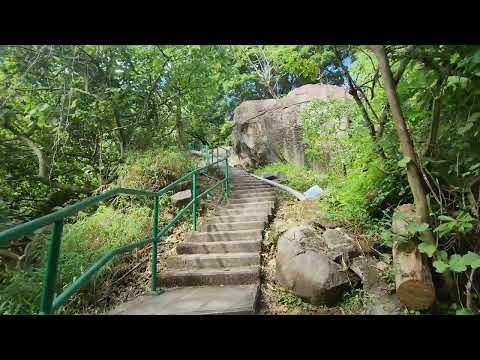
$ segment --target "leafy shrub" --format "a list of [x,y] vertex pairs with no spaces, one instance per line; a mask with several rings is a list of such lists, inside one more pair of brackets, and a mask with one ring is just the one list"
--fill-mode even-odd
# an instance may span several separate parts
[[141,152],[134,152],[128,155],[124,164],[118,168],[119,178],[117,182],[118,186],[152,191],[164,187],[182,175],[190,171],[196,166],[187,153],[174,148],[158,149],[159,148]]
[[320,166],[330,173],[336,173],[340,175],[345,158],[351,150],[351,142],[347,136],[347,123],[358,114],[357,108],[351,99],[327,98],[329,99],[315,99],[309,104],[305,110],[299,113],[299,120],[302,125],[304,134],[304,141],[306,145],[305,156],[308,164]]
[[304,301],[303,299],[296,295],[290,292],[286,291],[282,293],[278,299],[278,304],[285,305],[290,308],[300,308],[305,311],[314,311],[320,308],[309,303]]
[[343,305],[353,311],[357,312],[364,308],[368,303],[368,302],[372,300],[373,295],[369,294],[365,289],[357,288],[345,293],[342,300]]

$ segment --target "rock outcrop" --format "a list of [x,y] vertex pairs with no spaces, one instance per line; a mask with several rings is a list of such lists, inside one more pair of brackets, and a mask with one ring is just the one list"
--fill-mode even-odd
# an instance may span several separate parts
[[242,167],[249,168],[268,163],[280,161],[285,161],[303,166],[305,161],[304,155],[303,132],[298,120],[298,115],[308,104],[313,99],[325,99],[329,97],[342,98],[349,96],[345,88],[332,85],[310,84],[292,90],[287,96],[279,99],[253,100],[243,102],[234,111],[233,148],[234,152],[237,156]]

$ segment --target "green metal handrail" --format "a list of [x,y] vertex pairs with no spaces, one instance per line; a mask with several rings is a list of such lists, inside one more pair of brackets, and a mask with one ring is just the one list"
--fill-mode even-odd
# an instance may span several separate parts
[[[47,258],[47,268],[45,272],[41,297],[40,314],[50,314],[67,301],[72,296],[109,261],[116,256],[137,248],[152,244],[151,261],[152,272],[151,281],[151,292],[157,292],[157,259],[158,241],[181,217],[188,209],[192,206],[192,230],[196,232],[197,224],[197,201],[220,185],[223,185],[223,196],[228,196],[229,189],[228,150],[224,159],[219,159],[218,146],[216,152],[216,160],[214,161],[214,149],[201,149],[206,156],[204,158],[206,165],[196,169],[182,176],[159,191],[153,192],[124,188],[115,188],[85,199],[65,208],[25,223],[12,227],[0,232],[0,247],[8,247],[11,240],[30,233],[49,224],[53,224],[51,235],[48,245]],[[58,295],[55,295],[55,287],[58,270],[58,263],[64,218],[75,214],[81,209],[112,197],[119,194],[125,194],[138,196],[153,197],[152,206],[152,233],[151,238],[123,246],[110,251],[105,254],[77,279]],[[192,200],[176,214],[174,218],[159,230],[158,226],[159,197],[173,188],[179,183],[192,177]],[[197,195],[197,175],[203,173],[213,166],[225,162],[224,173],[224,178],[206,190]]]

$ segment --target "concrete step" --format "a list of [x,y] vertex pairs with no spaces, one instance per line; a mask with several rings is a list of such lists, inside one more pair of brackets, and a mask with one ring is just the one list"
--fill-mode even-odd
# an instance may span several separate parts
[[263,230],[265,225],[265,221],[248,221],[244,222],[234,222],[230,223],[228,222],[212,224],[205,223],[200,226],[200,231],[205,232],[225,231],[246,230],[251,230],[256,229]]
[[275,197],[275,192],[271,190],[265,190],[267,191],[259,190],[261,191],[255,190],[245,190],[240,191],[236,190],[238,191],[233,191],[229,194],[229,198],[234,199],[247,198],[256,196],[263,197],[265,196],[270,197]]
[[268,220],[268,216],[266,215],[237,215],[235,216],[213,216],[208,218],[206,224],[215,224],[228,223],[245,222],[249,222],[253,221],[255,222],[260,221],[264,223]]
[[252,197],[238,198],[229,198],[228,203],[231,204],[255,203],[271,202],[275,202],[275,197],[273,196],[250,196]]
[[264,216],[268,217],[272,215],[272,208],[259,207],[249,208],[245,208],[241,207],[243,208],[223,208],[219,209],[216,215],[219,216],[243,216],[247,215],[260,216]]
[[171,270],[159,274],[157,283],[159,287],[174,287],[197,286],[228,285],[237,285],[254,284],[260,281],[260,266],[248,266],[246,267],[240,267],[217,269],[180,270]]
[[261,202],[257,202],[239,203],[235,203],[227,202],[227,204],[221,208],[224,209],[234,209],[251,208],[256,209],[254,208],[265,209],[263,208],[272,209],[275,205],[276,204],[272,201],[263,201]]
[[232,182],[231,181],[230,186],[234,188],[242,186],[266,186],[271,186],[269,185],[264,183],[256,182]]
[[253,178],[237,179],[233,178],[229,180],[232,182],[230,183],[247,183],[262,184],[266,182]]
[[108,314],[112,315],[241,315],[251,315],[255,314],[257,301],[259,296],[259,284],[251,284],[249,285],[215,286],[189,287],[166,289],[162,294],[148,295],[142,296],[122,304]]
[[167,267],[173,269],[205,269],[238,267],[251,266],[260,266],[260,255],[257,253],[228,253],[226,254],[199,254],[179,255],[167,258]]
[[252,230],[242,230],[226,231],[204,232],[194,232],[187,234],[185,241],[188,242],[204,242],[227,241],[233,241],[258,240],[258,241],[262,239],[262,229],[254,229]]
[[251,190],[255,189],[262,190],[266,190],[273,189],[273,187],[269,185],[247,185],[249,184],[245,185],[241,184],[243,185],[232,185],[228,188],[233,191],[242,190]]
[[250,252],[259,253],[261,246],[261,241],[253,240],[249,240],[247,241],[228,241],[206,242],[185,242],[177,244],[176,248],[177,254],[201,254],[224,253],[239,253]]

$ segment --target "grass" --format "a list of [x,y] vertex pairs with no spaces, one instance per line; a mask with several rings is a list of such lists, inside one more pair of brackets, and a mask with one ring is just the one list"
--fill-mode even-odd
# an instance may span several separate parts
[[[107,252],[121,246],[148,238],[151,224],[151,211],[148,207],[136,206],[125,209],[117,209],[107,206],[102,206],[93,215],[82,217],[74,223],[65,225],[58,268],[57,285],[57,294],[59,293],[82,274],[96,261]],[[0,289],[0,308],[4,314],[30,314],[38,312],[45,264],[47,237],[45,236],[36,240],[34,253],[28,264],[24,268],[7,270],[8,284]],[[135,261],[135,251],[127,255],[113,258],[108,264],[71,299],[70,304],[61,312],[70,313],[75,313],[93,304],[98,299],[98,295],[106,291],[118,273],[129,267],[131,262]]]

